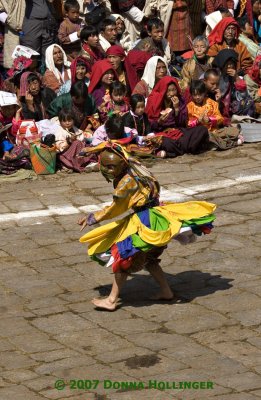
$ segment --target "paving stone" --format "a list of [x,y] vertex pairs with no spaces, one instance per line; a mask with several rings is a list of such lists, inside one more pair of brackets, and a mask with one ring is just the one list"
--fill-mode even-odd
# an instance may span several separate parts
[[64,346],[58,342],[54,340],[50,340],[47,335],[36,330],[31,328],[32,329],[26,333],[28,334],[17,336],[13,336],[9,338],[10,342],[14,344],[18,349],[27,353],[36,353],[40,351],[48,351],[60,349],[64,348]]
[[118,370],[121,370],[128,374],[134,374],[136,378],[148,377],[150,376],[154,378],[158,374],[162,374],[167,372],[185,369],[187,365],[178,360],[170,359],[161,355],[157,355],[157,353],[149,355],[134,355],[123,362],[117,362],[112,365]]
[[252,367],[260,363],[261,357],[261,350],[259,350],[255,347],[248,343],[244,342],[234,341],[235,342],[217,343],[209,346],[223,355],[235,360],[239,361],[241,363],[246,366]]
[[86,353],[93,355],[95,354],[104,353],[104,348],[108,351],[119,351],[119,349],[128,347],[132,344],[124,338],[109,332],[101,328],[100,329],[94,328],[96,329],[82,330],[79,332],[71,332],[63,333],[55,337],[59,342],[75,350],[80,351],[81,349],[86,351]]
[[251,372],[243,372],[245,373],[240,373],[232,375],[227,374],[221,377],[217,377],[216,376],[215,381],[221,385],[231,388],[239,392],[242,391],[247,391],[257,389],[261,388],[260,387],[260,375],[255,374]]
[[233,313],[233,318],[234,318],[239,321],[243,326],[247,326],[258,325],[261,323],[261,317],[260,308],[259,310],[254,309],[256,310],[248,310],[248,312],[247,313],[242,311],[241,312]]
[[78,366],[82,366],[86,365],[86,364],[90,366],[95,363],[94,359],[85,355],[84,356],[80,356],[78,355],[77,357],[73,356],[68,358],[64,358],[64,359],[54,361],[49,363],[45,362],[33,369],[38,374],[50,374],[54,373],[55,375],[55,372]]
[[20,353],[16,351],[11,351],[13,352],[3,352],[1,356],[0,362],[0,366],[4,367],[7,370],[11,370],[17,368],[24,368],[33,366],[38,364],[37,362],[31,359],[27,356]]
[[257,400],[257,398],[256,396],[251,394],[248,392],[243,392],[239,394],[232,394],[232,393],[228,395],[222,395],[217,398],[218,397],[211,397],[211,400],[215,399],[218,400]]
[[38,378],[38,375],[32,371],[29,370],[15,369],[16,370],[4,372],[1,374],[3,378],[13,383],[25,383],[23,382],[31,379]]
[[[187,359],[187,364],[191,366],[192,368],[196,368],[204,371],[206,375],[222,386],[228,386],[221,383],[221,377],[225,377],[233,371],[234,374],[246,371],[248,369],[240,363],[225,356],[216,354],[212,355],[207,355],[203,354],[203,355],[196,357],[191,357],[188,361]],[[220,379],[218,382],[215,377],[219,377]]]
[[31,198],[30,199],[21,199],[9,200],[7,204],[6,205],[11,211],[12,212],[19,212],[42,209],[45,207],[43,205],[39,200]]
[[191,337],[197,340],[198,342],[206,345],[231,341],[232,340],[239,340],[239,339],[243,340],[247,339],[251,341],[252,337],[254,340],[256,335],[252,330],[246,328],[242,328],[239,324],[234,326],[229,326],[223,327],[219,329],[215,329],[206,331],[202,331],[194,334]]
[[46,352],[38,353],[31,354],[31,358],[37,361],[40,361],[49,362],[61,359],[73,357],[78,355],[80,354],[76,351],[69,349],[62,349],[60,350],[50,351]]
[[210,313],[206,311],[205,313],[197,316],[195,320],[193,318],[184,320],[184,318],[176,319],[171,322],[166,324],[166,328],[174,330],[177,333],[192,333],[206,329],[217,328],[221,327],[225,325],[230,325],[235,323],[234,321],[224,317],[219,314],[214,312]]
[[205,306],[210,309],[226,314],[229,312],[235,312],[243,310],[260,309],[261,305],[261,299],[256,295],[249,293],[243,292],[239,294],[230,294],[223,297],[219,299],[215,298],[201,298],[197,299],[197,303]]
[[46,389],[53,389],[55,381],[57,380],[55,376],[51,376],[47,375],[49,376],[44,376],[38,377],[34,379],[25,381],[24,384],[29,389],[31,389],[37,392],[38,393],[43,390]]
[[24,318],[20,317],[10,319],[8,318],[1,318],[0,321],[0,335],[3,337],[9,337],[21,334],[27,334],[30,332],[34,332],[35,330]]
[[43,400],[43,396],[36,394],[28,389],[22,385],[18,385],[20,386],[11,386],[1,389],[0,390],[0,399],[3,400],[31,400]]
[[31,323],[38,328],[46,332],[54,334],[61,334],[64,332],[69,332],[78,331],[90,328],[93,326],[89,322],[82,318],[71,313],[71,312],[61,314],[42,318],[37,318]]

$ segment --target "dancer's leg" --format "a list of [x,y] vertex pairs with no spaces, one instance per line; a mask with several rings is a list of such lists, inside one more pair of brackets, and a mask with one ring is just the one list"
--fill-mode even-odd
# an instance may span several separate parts
[[114,311],[116,308],[117,302],[120,292],[120,291],[127,279],[128,274],[124,272],[119,272],[114,274],[114,277],[111,291],[108,297],[104,299],[99,299],[93,298],[92,302],[96,307],[109,310],[110,311]]
[[165,275],[162,269],[157,263],[149,265],[146,265],[146,269],[148,270],[151,275],[159,285],[161,290],[160,291],[156,296],[151,298],[153,300],[171,300],[175,297],[168,283]]

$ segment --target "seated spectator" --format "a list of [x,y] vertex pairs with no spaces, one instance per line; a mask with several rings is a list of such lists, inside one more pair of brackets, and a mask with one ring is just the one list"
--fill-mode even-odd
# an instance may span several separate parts
[[252,3],[253,17],[254,27],[254,31],[256,39],[260,46],[261,42],[261,1],[259,0],[253,0]]
[[67,61],[67,57],[63,49],[59,46],[55,44],[48,47],[46,51],[45,57],[45,61],[47,69],[43,77],[43,85],[53,90],[58,96],[64,93],[67,93],[70,89],[71,83],[70,81],[71,79],[70,62]]
[[219,102],[221,98],[221,92],[219,88],[220,78],[220,72],[216,69],[212,68],[212,69],[207,70],[204,75],[204,81],[207,91],[207,93],[208,97],[217,102]]
[[149,96],[145,110],[147,113],[151,125],[152,131],[159,132],[163,137],[159,155],[162,157],[175,157],[187,153],[195,154],[206,150],[209,144],[208,131],[206,127],[202,126],[191,128],[185,128],[188,116],[187,109],[184,99],[181,94],[181,90],[176,79],[172,77],[165,76],[157,83]]
[[170,47],[168,42],[164,37],[164,23],[158,18],[150,18],[147,23],[147,28],[148,34],[151,39],[152,47],[152,56],[157,56],[163,57],[167,64],[169,64],[171,60],[171,56]]
[[133,50],[139,50],[147,52],[149,52],[151,55],[151,57],[154,50],[153,49],[153,44],[151,38],[148,36],[144,38],[139,40],[138,41],[133,48]]
[[246,89],[246,85],[243,80],[238,76],[237,69],[238,54],[234,50],[228,49],[222,49],[219,53],[215,58],[212,64],[221,71],[221,75],[219,87],[221,92],[220,106],[220,110],[222,115],[227,118],[231,118],[232,114],[243,115],[247,115],[254,116],[254,105]]
[[167,75],[170,75],[167,65],[164,59],[158,56],[154,56],[149,59],[145,67],[143,75],[140,81],[138,82],[133,91],[132,94],[140,94],[147,98],[158,81]]
[[91,73],[90,65],[85,58],[82,57],[78,57],[72,61],[71,66],[71,81],[72,85],[76,82],[82,80],[88,87],[90,80],[90,71]]
[[7,92],[1,91],[0,94],[0,130],[2,130],[7,125],[11,124],[12,126],[7,129],[4,129],[2,132],[0,131],[0,158],[6,159],[10,157],[10,153],[14,146],[16,135],[20,125],[21,121],[21,113],[22,109],[19,108],[16,95]]
[[83,20],[79,16],[80,6],[77,0],[66,0],[64,4],[65,18],[63,22],[60,25],[58,33],[58,38],[61,45],[69,59],[71,61],[78,56],[81,50],[80,35],[81,26],[84,24]]
[[207,90],[205,83],[201,80],[193,80],[190,87],[190,92],[192,97],[192,101],[188,103],[187,107],[188,111],[188,127],[202,126],[206,126],[210,130],[214,130],[219,127],[223,125],[224,119],[220,113],[218,103],[208,97]]
[[81,52],[81,56],[85,58],[89,62],[91,67],[93,66],[96,61],[101,60],[105,58],[105,54],[102,49],[99,43],[99,37],[98,32],[96,28],[90,25],[85,27],[81,30],[80,36],[82,49]]
[[151,123],[152,131],[158,132],[162,131],[166,128],[179,127],[185,127],[187,122],[187,109],[185,101],[181,94],[181,90],[179,86],[176,78],[166,76],[161,78],[152,91],[148,98],[146,109],[150,123]]
[[49,88],[41,88],[41,77],[39,74],[31,72],[24,72],[21,77],[20,86],[20,100],[22,108],[22,112],[24,119],[34,119],[35,121],[39,121],[48,118],[47,108],[52,101],[56,98],[55,92]]
[[194,54],[192,58],[185,62],[183,66],[181,72],[182,80],[178,83],[184,92],[190,85],[192,80],[202,79],[206,71],[211,68],[211,62],[212,60],[207,54],[209,48],[209,44],[207,39],[203,36],[197,36],[193,41],[193,46]]
[[125,69],[124,64],[125,57],[125,53],[122,47],[118,45],[113,45],[107,49],[106,54],[108,60],[111,64],[113,68],[116,72],[118,77],[118,80],[122,83],[127,86],[128,82],[128,80]]
[[151,57],[151,54],[145,51],[138,50],[134,50],[134,49],[129,51],[125,59],[124,63],[128,79],[130,90],[132,92],[137,84],[141,79],[147,62]]
[[145,112],[145,99],[142,95],[136,94],[135,94],[131,96],[130,101],[130,111],[124,114],[123,116],[124,126],[126,126],[136,130],[138,134],[138,136],[146,136],[153,131],[151,131],[151,126],[146,113]]
[[240,27],[241,31],[240,35],[239,36],[239,41],[243,43],[247,48],[252,58],[255,58],[260,48],[257,42],[256,41],[253,28],[248,21],[248,19],[247,15],[245,15],[240,18],[237,18],[237,21]]
[[92,69],[88,91],[92,95],[95,100],[97,107],[101,105],[104,100],[104,96],[109,94],[109,90],[111,83],[115,80],[117,80],[117,76],[116,72],[112,67],[111,63],[107,60],[100,60],[95,63]]
[[63,172],[69,172],[83,172],[89,167],[90,163],[96,162],[97,160],[95,156],[79,156],[79,155],[86,145],[85,142],[85,138],[83,132],[77,128],[74,124],[74,115],[72,111],[68,109],[62,109],[59,113],[59,122],[60,124],[55,131],[56,146],[58,151],[58,159]]
[[57,127],[54,132],[56,144],[57,151],[62,152],[70,147],[71,143],[75,140],[83,141],[84,137],[83,132],[74,125],[74,116],[71,110],[67,109],[61,109],[58,116],[59,121],[59,125]]
[[256,110],[258,114],[261,114],[261,55],[260,55],[258,56],[257,56],[252,67],[245,76],[244,78],[246,82],[248,92],[254,101],[255,103]]
[[208,38],[210,44],[210,48],[207,55],[214,57],[223,49],[233,49],[238,55],[237,66],[237,70],[240,71],[243,75],[247,73],[248,69],[252,66],[253,62],[250,54],[246,47],[243,43],[238,40],[239,32],[239,26],[235,20],[231,17],[226,17],[219,22],[216,26],[211,33]]
[[111,14],[108,18],[112,20],[115,24],[116,26],[117,36],[117,40],[122,47],[127,52],[132,49],[132,44],[129,32],[126,30],[125,21],[124,17],[122,15],[118,14]]
[[116,114],[114,114],[109,118],[108,118],[104,125],[102,125],[94,132],[91,144],[91,146],[96,146],[109,139],[114,140],[130,137],[137,135],[137,132],[128,127],[125,127],[124,124],[123,118]]
[[99,42],[104,52],[106,52],[109,47],[116,44],[119,44],[117,40],[117,31],[116,24],[110,19],[108,18],[103,20],[100,26]]
[[68,109],[72,111],[74,116],[74,123],[76,127],[83,130],[87,128],[91,128],[91,126],[85,125],[86,120],[86,116],[91,116],[97,112],[96,104],[92,96],[88,94],[87,87],[83,81],[78,81],[72,85],[69,93],[64,94],[58,97],[53,101],[51,103],[48,108],[48,113],[50,117],[54,117],[58,115],[61,109],[64,108]]
[[115,81],[111,83],[109,90],[109,94],[107,97],[105,94],[103,103],[98,107],[99,114],[101,122],[104,123],[111,114],[117,114],[121,116],[129,111],[129,106],[126,101],[126,86],[122,83],[118,81]]

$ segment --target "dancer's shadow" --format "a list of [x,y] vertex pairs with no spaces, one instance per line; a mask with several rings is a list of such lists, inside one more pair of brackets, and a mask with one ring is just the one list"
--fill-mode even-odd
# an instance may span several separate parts
[[[223,278],[220,274],[216,275],[206,272],[202,272],[198,270],[191,270],[173,275],[165,272],[168,281],[173,291],[178,299],[178,303],[187,303],[198,297],[203,297],[221,290],[227,290],[231,288],[233,279]],[[121,292],[121,298],[124,302],[125,305],[131,305],[134,307],[141,307],[151,305],[155,303],[161,303],[164,301],[153,301],[147,300],[160,290],[159,288],[151,276],[138,274],[133,274],[127,281]],[[110,293],[111,285],[104,285],[94,288],[99,291],[100,296],[106,296]],[[163,303],[171,304],[176,302],[174,299],[169,301],[165,301]]]

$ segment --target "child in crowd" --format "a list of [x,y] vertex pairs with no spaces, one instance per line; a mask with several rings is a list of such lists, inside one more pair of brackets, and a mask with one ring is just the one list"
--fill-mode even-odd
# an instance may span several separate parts
[[76,58],[79,54],[81,50],[80,37],[80,30],[84,23],[83,21],[79,16],[80,6],[77,0],[66,0],[64,4],[64,9],[66,18],[64,20],[60,25],[58,33],[58,37],[59,41],[65,52],[69,60]]
[[200,125],[206,126],[210,130],[214,130],[222,125],[223,125],[224,119],[220,113],[219,108],[217,102],[209,98],[207,94],[207,89],[205,83],[201,80],[196,80],[191,82],[190,91],[192,97],[192,101],[188,103],[187,107],[188,111],[188,127],[194,127]]
[[84,152],[82,155],[82,152],[86,145],[84,132],[79,129],[74,125],[75,119],[73,112],[69,109],[62,109],[59,113],[59,122],[60,124],[55,131],[55,137],[59,163],[62,171],[68,173],[73,171],[78,172],[90,171],[94,170],[97,165],[97,158],[94,156],[90,156],[86,157]]
[[216,147],[224,150],[243,143],[244,139],[237,127],[227,127],[221,128],[224,124],[224,117],[220,114],[218,103],[208,97],[206,87],[204,82],[200,80],[196,80],[191,83],[190,91],[193,99],[187,106],[188,112],[188,127],[205,126],[209,131],[209,139],[214,145]]
[[[0,97],[0,158],[6,159],[11,157],[11,152],[14,147],[15,139],[18,130],[21,122],[21,113],[22,109],[18,107],[17,99],[16,95],[10,93],[4,92],[0,92],[1,96]],[[4,129],[5,125],[13,124],[8,129]],[[4,101],[5,97],[7,97],[7,101]],[[6,104],[8,101],[8,105]]]
[[84,137],[83,132],[74,125],[74,117],[73,112],[69,109],[61,109],[58,116],[60,125],[57,128],[54,133],[55,134],[56,146],[58,152],[62,152],[68,148],[74,140],[78,140],[83,141]]
[[207,91],[207,96],[211,99],[217,102],[221,99],[221,92],[219,88],[220,76],[220,72],[216,69],[212,68],[208,70],[207,70],[204,75],[204,81]]
[[113,113],[117,114],[122,115],[129,111],[129,106],[125,100],[126,92],[126,86],[122,83],[118,81],[114,81],[110,86],[109,91],[109,95],[105,95],[103,103],[98,107],[101,123],[105,122],[108,117]]
[[94,132],[91,144],[91,146],[96,146],[108,140],[108,139],[112,140],[116,140],[126,138],[133,138],[137,137],[137,131],[129,127],[125,127],[123,118],[119,115],[113,113],[107,120],[104,125],[102,125]]
[[105,58],[105,54],[102,49],[99,43],[99,37],[98,30],[93,26],[87,26],[82,29],[80,33],[81,47],[82,47],[81,56],[87,59],[91,66],[97,61]]
[[158,18],[152,18],[148,20],[147,25],[147,32],[151,39],[151,47],[152,47],[151,51],[153,56],[157,55],[163,57],[168,64],[170,63],[171,59],[170,47],[168,42],[164,37],[164,23]]
[[130,111],[123,116],[124,124],[124,125],[136,130],[138,132],[138,136],[147,136],[150,132],[151,134],[151,126],[146,113],[145,112],[145,97],[139,94],[135,94],[131,96],[130,101]]

